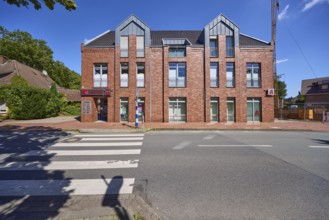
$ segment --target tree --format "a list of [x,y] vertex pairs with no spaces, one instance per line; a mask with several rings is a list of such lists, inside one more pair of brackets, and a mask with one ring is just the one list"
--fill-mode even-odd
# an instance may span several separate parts
[[284,81],[280,81],[279,79],[278,84],[278,94],[280,98],[283,98],[287,96],[287,94],[286,83]]
[[78,7],[76,5],[74,1],[75,0],[5,0],[8,4],[15,5],[18,7],[22,6],[27,7],[31,4],[33,5],[36,10],[39,10],[42,6],[42,1],[46,6],[46,7],[52,10],[54,9],[54,5],[57,3],[65,7],[65,9],[69,11],[74,10]]
[[47,42],[43,40],[35,39],[27,32],[22,31],[18,30],[11,32],[4,28],[5,27],[0,26],[0,54],[23,63],[31,67],[41,71],[46,70],[51,78],[60,86],[65,88],[74,89],[79,89],[80,87],[81,77],[75,72],[66,67],[62,62],[58,61],[54,61],[53,56],[53,51],[48,47]]

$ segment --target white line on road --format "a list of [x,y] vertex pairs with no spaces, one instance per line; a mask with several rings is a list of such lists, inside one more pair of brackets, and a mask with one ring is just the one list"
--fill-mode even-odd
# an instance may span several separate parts
[[27,195],[32,196],[60,195],[94,195],[117,194],[131,194],[133,190],[134,178],[116,178],[112,179],[83,179],[61,180],[0,180],[0,196],[23,196]]
[[40,162],[36,161],[32,162],[11,162],[4,164],[0,164],[0,170],[66,170],[99,169],[103,169],[126,168],[137,168],[139,160],[129,160],[125,161],[117,160],[109,160],[107,161],[62,161],[44,162]]
[[191,142],[186,141],[181,143],[180,143],[174,147],[172,148],[175,150],[180,150],[184,148],[190,144]]
[[329,146],[308,146],[311,148],[316,148],[329,149]]
[[118,146],[141,146],[142,144],[142,142],[120,142],[114,143],[116,142],[106,143],[102,143],[104,142],[98,143],[83,143],[79,142],[71,143],[65,143],[61,142],[63,143],[58,143],[51,146],[54,147],[101,147]]
[[97,156],[106,155],[133,155],[140,154],[142,150],[138,149],[127,149],[123,150],[56,150],[36,151],[30,151],[26,153],[18,155],[21,156],[92,156],[99,155]]
[[214,135],[209,135],[203,138],[205,140],[210,140],[214,138],[216,136]]
[[145,135],[143,134],[77,134],[79,135],[74,135],[74,137],[142,137]]
[[143,140],[143,137],[136,137],[128,138],[130,137],[118,138],[105,138],[101,137],[103,138],[93,137],[95,138],[82,138],[81,141],[121,141],[136,140]]
[[272,147],[272,145],[198,145],[198,147]]

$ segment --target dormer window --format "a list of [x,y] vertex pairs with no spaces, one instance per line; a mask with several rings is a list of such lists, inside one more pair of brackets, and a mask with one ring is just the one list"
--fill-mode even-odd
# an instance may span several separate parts
[[211,38],[210,41],[210,57],[218,57],[218,45],[217,38]]
[[186,55],[186,51],[185,47],[170,47],[169,50],[169,57],[185,57]]

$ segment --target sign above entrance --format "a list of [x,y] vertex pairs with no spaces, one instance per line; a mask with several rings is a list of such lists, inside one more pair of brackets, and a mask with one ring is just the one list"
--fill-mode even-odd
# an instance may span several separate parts
[[81,96],[111,96],[111,89],[81,89]]

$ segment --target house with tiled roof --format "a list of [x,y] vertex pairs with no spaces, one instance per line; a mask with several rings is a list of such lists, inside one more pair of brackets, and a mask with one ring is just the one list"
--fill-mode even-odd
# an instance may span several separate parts
[[246,122],[270,122],[274,120],[273,58],[274,44],[240,33],[240,28],[228,18],[221,14],[199,30],[153,30],[145,23],[135,15],[130,16],[115,28],[81,44],[82,60],[81,121],[86,122],[95,121],[101,119],[111,122],[136,122],[144,120],[148,122],[202,122],[223,123]]
[[329,77],[323,77],[321,78],[317,78],[302,80],[301,89],[301,93],[304,97],[305,103],[307,105],[323,105],[329,107]]
[[[11,84],[11,79],[15,76],[20,76],[26,80],[31,86],[39,88],[50,89],[52,83],[55,83],[49,76],[46,71],[41,71],[37,70],[15,60],[10,60],[4,56],[0,55],[0,85]],[[60,93],[64,94],[67,100],[80,102],[80,91],[78,90],[66,89],[61,87],[57,85],[57,88]],[[4,102],[0,102],[0,113],[6,113],[6,106]]]

